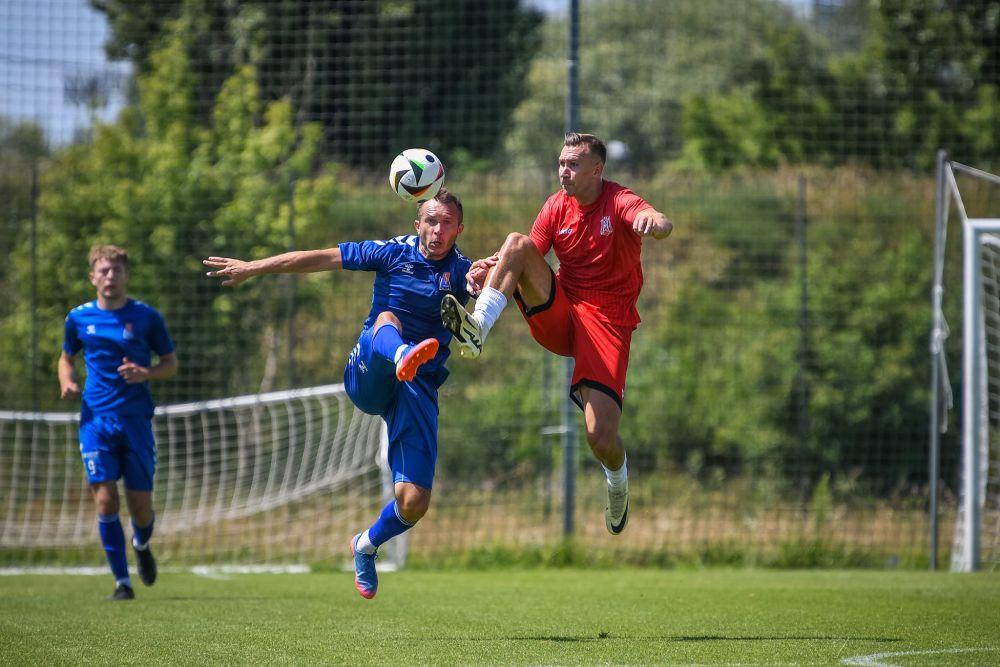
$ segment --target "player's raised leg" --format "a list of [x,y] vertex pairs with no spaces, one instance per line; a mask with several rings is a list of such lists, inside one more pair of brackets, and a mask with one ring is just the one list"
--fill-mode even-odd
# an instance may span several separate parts
[[373,351],[395,364],[397,380],[405,382],[412,380],[420,366],[434,358],[439,348],[439,342],[434,338],[429,338],[412,345],[407,344],[402,337],[402,326],[398,318],[392,312],[386,311],[379,314],[374,324],[374,333],[372,343]]
[[395,485],[395,499],[385,506],[376,522],[366,530],[352,538],[351,546],[355,564],[355,585],[360,594],[367,599],[373,598],[377,591],[378,581],[375,563],[378,548],[392,538],[410,529],[426,512],[430,504],[431,490],[412,483],[398,481]]
[[449,294],[442,300],[442,321],[461,346],[461,354],[478,357],[491,329],[516,290],[527,308],[541,306],[548,301],[552,293],[551,270],[540,252],[528,236],[518,233],[511,233],[497,254],[495,263],[489,271],[485,284],[477,298],[474,311],[470,314]]
[[606,528],[613,534],[620,534],[627,525],[629,506],[629,494],[626,453],[618,431],[621,417],[621,409],[614,399],[604,392],[585,386],[580,391],[583,400],[587,442],[596,458],[601,462],[607,481],[607,505],[605,511]]

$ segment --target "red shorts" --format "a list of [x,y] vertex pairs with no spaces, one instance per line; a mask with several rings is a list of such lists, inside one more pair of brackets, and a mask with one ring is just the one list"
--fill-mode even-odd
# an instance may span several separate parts
[[549,301],[539,306],[527,308],[516,291],[514,296],[535,340],[554,354],[575,358],[575,366],[571,383],[571,398],[583,410],[581,387],[586,386],[604,393],[613,398],[621,410],[623,401],[632,332],[635,327],[614,325],[600,319],[588,304],[571,304],[558,279],[553,273]]

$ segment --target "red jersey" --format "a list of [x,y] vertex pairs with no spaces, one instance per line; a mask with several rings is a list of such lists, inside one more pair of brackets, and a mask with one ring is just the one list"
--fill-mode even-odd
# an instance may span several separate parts
[[576,200],[561,190],[548,198],[535,220],[529,237],[544,256],[552,246],[560,263],[558,276],[568,299],[574,304],[582,304],[603,320],[621,326],[636,326],[640,321],[636,304],[643,282],[640,258],[642,237],[631,229],[636,213],[652,207],[632,191],[614,182],[604,181],[601,195],[594,203],[581,208]]

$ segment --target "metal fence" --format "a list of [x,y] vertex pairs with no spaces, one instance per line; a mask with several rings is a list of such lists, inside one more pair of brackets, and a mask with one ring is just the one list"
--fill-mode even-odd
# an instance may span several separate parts
[[[612,540],[601,525],[602,476],[583,439],[567,461],[576,470],[571,547],[565,552],[563,408],[566,404],[563,362],[536,346],[515,310],[504,313],[480,361],[451,360],[452,376],[442,390],[439,458],[433,509],[411,536],[413,562],[521,556],[669,563],[924,565],[929,561],[927,407],[935,149],[944,145],[958,159],[990,168],[1000,146],[998,3],[890,2],[603,1],[579,3],[579,126],[609,141],[608,177],[630,186],[674,220],[676,233],[643,249],[642,323],[634,337],[622,429],[630,463],[634,513],[624,539]],[[384,187],[384,172],[395,153],[412,145],[432,148],[448,165],[448,184],[465,202],[466,228],[458,244],[472,258],[492,253],[510,231],[526,232],[545,197],[556,189],[555,165],[565,121],[571,2],[301,0],[216,3],[159,0],[134,7],[102,2],[0,2],[0,244],[8,259],[0,269],[0,409],[60,411],[55,369],[66,311],[92,297],[85,252],[96,241],[125,244],[134,260],[129,292],[163,311],[177,343],[182,372],[153,390],[161,405],[336,382],[370,304],[371,276],[352,274],[260,278],[229,292],[206,280],[199,261],[207,255],[252,256],[406,233],[415,212]],[[942,439],[939,490],[943,535],[953,520],[959,446],[953,430]]]

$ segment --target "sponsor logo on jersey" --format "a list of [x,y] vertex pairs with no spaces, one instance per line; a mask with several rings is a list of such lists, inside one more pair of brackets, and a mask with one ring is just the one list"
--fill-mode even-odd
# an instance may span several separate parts
[[402,265],[401,270],[404,274],[409,275],[414,275],[414,265],[411,263],[406,263]]
[[613,229],[610,216],[605,215],[601,220],[600,235],[605,236],[612,234]]
[[557,233],[557,235],[567,235],[573,232],[572,227],[565,227],[567,228],[560,229]]
[[439,291],[451,291],[452,287],[451,278],[450,272],[443,272],[439,277],[438,283],[438,287]]
[[91,324],[87,325],[85,333],[88,335],[96,335],[96,329],[95,325]]
[[363,373],[367,373],[367,368],[363,361],[358,360],[358,364],[359,370]]
[[130,340],[134,339],[133,323],[126,323],[123,329],[122,336],[124,340]]

